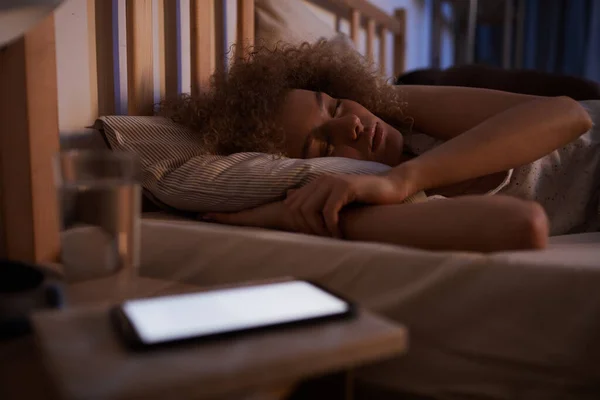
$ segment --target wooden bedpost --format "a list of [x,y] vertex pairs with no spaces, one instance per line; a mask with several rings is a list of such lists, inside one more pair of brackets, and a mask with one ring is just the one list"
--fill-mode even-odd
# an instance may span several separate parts
[[215,0],[214,20],[215,34],[215,57],[216,61],[215,69],[221,72],[227,70],[227,46],[226,29],[227,25],[226,0]]
[[255,7],[254,0],[237,0],[237,31],[236,54],[236,58],[244,58],[247,54],[248,47],[254,45],[255,37]]
[[14,43],[0,50],[0,204],[2,228],[0,232],[0,256],[30,262],[54,262],[59,258],[59,227],[57,203],[57,194],[55,190],[52,161],[53,156],[59,149],[57,78],[54,17],[49,16]]
[[379,43],[379,61],[380,71],[382,75],[387,76],[387,36],[388,32],[386,28],[382,27],[380,32]]
[[405,72],[405,60],[406,38],[406,9],[395,9],[395,17],[399,24],[399,32],[396,33],[394,37],[394,75],[396,79]]
[[111,115],[116,113],[115,92],[114,56],[113,37],[114,11],[112,1],[100,0],[88,0],[88,17],[89,39],[90,66],[91,70],[90,77],[92,81],[91,84],[92,104],[97,103],[98,116]]
[[373,18],[369,18],[367,22],[366,39],[366,51],[367,57],[370,62],[374,62],[374,51],[376,31],[376,23]]
[[191,10],[190,14],[191,36],[191,93],[195,96],[199,94],[209,83],[210,77],[214,71],[216,58],[215,53],[215,0],[191,0],[190,3]]
[[[161,98],[176,98],[179,94],[180,89],[179,84],[180,77],[179,64],[180,55],[178,53],[179,32],[178,31],[178,7],[177,0],[161,0],[163,4],[159,3],[159,14],[162,5],[162,28],[159,26],[159,51],[161,87]],[[160,14],[159,16],[159,25],[161,21]]]
[[361,38],[359,34],[361,25],[361,15],[359,9],[351,9],[350,14],[350,36],[355,46],[358,48],[360,44],[359,38]]
[[152,115],[154,106],[154,80],[153,57],[153,35],[152,12],[152,0],[128,0],[126,4],[127,8],[126,17],[127,24],[128,92],[128,115]]

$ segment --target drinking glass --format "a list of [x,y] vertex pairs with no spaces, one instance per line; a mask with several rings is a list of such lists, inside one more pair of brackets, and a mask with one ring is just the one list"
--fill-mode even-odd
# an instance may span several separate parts
[[55,159],[55,174],[59,199],[61,225],[61,260],[67,281],[76,282],[105,277],[118,273],[127,275],[136,274],[139,263],[141,190],[139,180],[139,168],[137,158],[128,153],[105,150],[68,150],[58,154]]

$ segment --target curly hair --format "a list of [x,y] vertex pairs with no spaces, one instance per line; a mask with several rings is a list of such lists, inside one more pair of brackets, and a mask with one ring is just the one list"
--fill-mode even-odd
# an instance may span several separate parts
[[323,41],[313,44],[304,43],[297,46],[286,45],[271,50],[265,47],[255,48],[245,58],[236,60],[227,73],[215,73],[211,78],[210,87],[198,96],[184,95],[175,100],[162,101],[158,113],[197,132],[204,149],[211,154],[231,154],[237,152],[259,152],[285,155],[284,147],[285,133],[276,118],[287,94],[293,89],[303,89],[323,92],[335,98],[349,99],[358,102],[380,118],[401,130],[408,120],[402,115],[403,101],[400,91],[392,87],[367,60],[355,51],[334,41]]

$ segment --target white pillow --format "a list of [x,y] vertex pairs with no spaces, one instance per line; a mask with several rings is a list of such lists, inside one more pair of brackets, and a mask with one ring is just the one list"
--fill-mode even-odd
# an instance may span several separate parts
[[[342,158],[293,159],[277,157],[262,153],[239,153],[227,156],[207,155],[198,143],[193,132],[163,117],[106,116],[99,119],[95,127],[102,130],[112,149],[135,153],[140,158],[142,169],[142,186],[155,200],[179,211],[198,212],[224,212],[239,211],[283,199],[288,189],[300,187],[321,175],[335,173],[358,174],[376,174],[386,172],[390,167],[379,163]],[[415,202],[425,200],[425,195],[421,193],[406,201]]]

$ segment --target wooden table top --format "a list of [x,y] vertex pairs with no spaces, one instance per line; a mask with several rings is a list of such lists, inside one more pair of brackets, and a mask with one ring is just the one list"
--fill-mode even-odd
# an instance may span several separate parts
[[359,310],[356,318],[312,325],[239,336],[222,340],[191,344],[136,353],[126,349],[115,332],[108,315],[110,304],[125,298],[199,290],[195,286],[139,277],[135,285],[119,286],[111,279],[73,285],[66,291],[71,304],[80,304],[63,310],[44,311],[34,315],[33,322],[38,343],[61,398],[72,399],[103,398],[185,398],[192,394],[197,398],[210,398],[239,395],[268,387],[280,387],[310,377],[345,369],[401,354],[407,349],[407,332],[402,326],[379,317],[365,310]]

